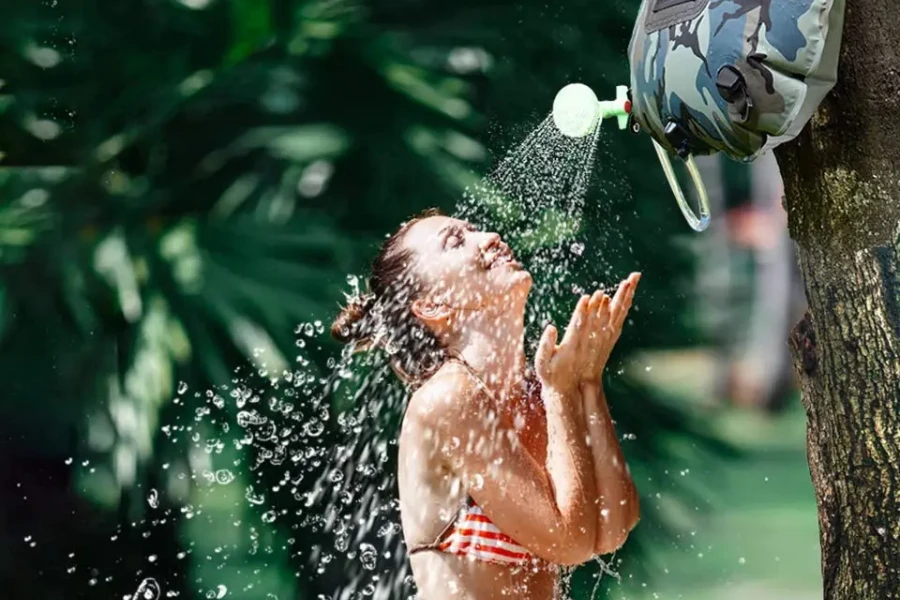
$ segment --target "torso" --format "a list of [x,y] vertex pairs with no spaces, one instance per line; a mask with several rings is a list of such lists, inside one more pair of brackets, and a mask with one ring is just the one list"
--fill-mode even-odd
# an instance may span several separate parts
[[[460,507],[466,501],[467,490],[461,488],[458,480],[441,462],[435,447],[438,442],[404,416],[399,442],[398,478],[400,491],[401,517],[405,542],[408,548],[433,542],[450,521],[456,518]],[[500,565],[432,550],[414,553],[410,558],[421,600],[482,600],[526,598],[537,600],[553,600],[558,577],[556,568],[551,565],[538,566]],[[507,407],[500,407],[506,415],[508,423],[516,423],[518,440],[541,464],[545,464],[547,447],[546,418],[539,392],[535,391],[530,397],[511,402]],[[414,394],[407,415],[417,399]]]

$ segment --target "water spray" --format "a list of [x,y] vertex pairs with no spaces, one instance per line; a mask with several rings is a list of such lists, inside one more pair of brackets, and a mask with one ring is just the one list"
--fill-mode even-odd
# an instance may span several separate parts
[[[559,131],[568,137],[581,138],[593,133],[601,124],[603,120],[614,117],[620,130],[628,128],[631,119],[632,107],[627,86],[621,85],[616,87],[616,99],[600,102],[592,89],[582,83],[573,83],[565,86],[557,93],[553,105],[552,115],[554,123]],[[670,187],[685,218],[693,230],[700,232],[708,227],[710,220],[708,196],[698,168],[692,156],[688,155],[685,159],[685,164],[697,190],[699,209],[699,216],[692,210],[678,182],[667,152],[653,139],[655,149]]]

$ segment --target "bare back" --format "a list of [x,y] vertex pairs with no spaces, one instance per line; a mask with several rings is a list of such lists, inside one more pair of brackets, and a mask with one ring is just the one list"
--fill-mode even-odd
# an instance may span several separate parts
[[[399,442],[398,476],[403,534],[408,548],[434,542],[454,520],[468,495],[460,480],[444,462],[440,450],[442,444],[459,443],[460,438],[442,439],[419,418],[423,411],[434,410],[423,391],[431,382],[427,382],[412,398],[403,420]],[[554,599],[558,578],[557,569],[550,564],[543,567],[501,565],[478,561],[434,550],[416,553],[410,559],[421,599],[426,600],[485,600],[519,598],[550,600]],[[485,423],[485,435],[501,435],[518,429],[517,437],[542,465],[546,455],[546,426],[543,412],[538,402],[516,404],[499,414],[499,431]],[[458,380],[461,390],[469,376],[459,364],[448,363],[434,376],[451,380],[450,390]],[[518,417],[517,428],[512,422]]]

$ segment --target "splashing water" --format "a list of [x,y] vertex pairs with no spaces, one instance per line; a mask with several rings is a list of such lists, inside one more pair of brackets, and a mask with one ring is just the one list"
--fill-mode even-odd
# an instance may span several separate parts
[[[577,296],[594,290],[584,288],[578,275],[586,261],[595,259],[582,236],[588,213],[585,201],[594,167],[603,127],[596,127],[591,134],[581,138],[571,138],[561,133],[548,115],[520,144],[507,154],[491,174],[466,192],[454,216],[474,223],[483,229],[498,231],[521,258],[533,276],[534,283],[526,326],[537,328],[550,321],[553,316],[568,311]],[[527,337],[534,344],[538,338],[540,331],[532,330]],[[591,284],[594,288],[612,288],[594,280]]]
[[[346,380],[345,396],[349,410],[340,414],[336,422],[347,442],[330,453],[306,502],[326,507],[321,517],[309,514],[308,521],[319,524],[334,537],[334,550],[350,559],[352,577],[336,598],[358,597],[391,598],[408,597],[414,587],[402,541],[396,485],[394,461],[400,420],[408,397],[405,389],[397,385],[385,361],[372,354],[360,359],[345,354],[341,363],[333,366],[334,390]],[[531,297],[545,300],[532,304],[529,324],[545,323],[556,310],[554,298],[581,292],[567,282],[585,251],[585,242],[578,239],[585,211],[584,200],[588,189],[601,130],[578,140],[561,135],[548,115],[482,182],[466,191],[452,216],[474,223],[482,229],[500,231],[516,252],[529,255],[528,267],[537,285]],[[605,563],[597,559],[602,574],[615,575]],[[358,293],[359,279],[348,277],[354,295]],[[323,562],[332,555],[324,552],[313,559]],[[568,576],[562,587],[568,588]]]
[[[270,370],[264,350],[255,353],[253,371],[237,370],[230,384],[200,393],[181,381],[176,388],[181,408],[192,395],[200,407],[161,426],[169,442],[190,445],[187,458],[164,470],[171,479],[151,491],[146,503],[165,519],[178,516],[179,508],[162,511],[163,497],[179,498],[182,528],[228,528],[230,541],[204,552],[180,552],[177,557],[190,563],[195,581],[213,577],[244,552],[272,567],[279,561],[303,576],[341,584],[326,597],[338,600],[411,598],[415,588],[402,536],[396,478],[398,434],[409,393],[395,377],[382,353],[351,354],[348,348],[338,360],[316,361],[322,350],[316,339],[326,334],[323,323],[302,323],[295,330],[298,354],[293,370]],[[573,303],[577,290],[571,280],[578,266],[592,251],[581,238],[587,193],[601,129],[584,138],[572,140],[557,131],[549,115],[478,184],[465,192],[453,215],[485,229],[499,231],[535,276],[526,326],[536,328],[558,313],[556,302]],[[262,589],[259,580],[248,581],[245,589],[229,589],[209,578],[196,592],[207,597],[241,597],[250,592],[261,597],[293,597],[290,592]],[[161,590],[154,580],[145,578],[132,600],[158,600]],[[351,295],[359,294],[359,279],[351,275],[347,279]],[[137,524],[145,528],[159,522],[148,519]],[[535,340],[537,331],[529,331],[528,339]],[[296,539],[306,540],[294,549]],[[612,573],[601,563],[603,574]]]
[[161,588],[155,579],[151,578],[145,578],[139,585],[137,589],[131,597],[131,600],[158,600],[160,596]]
[[[400,523],[396,476],[397,439],[408,391],[396,380],[384,356],[377,354],[352,355],[345,351],[340,360],[327,362],[325,373],[315,373],[314,365],[301,356],[298,370],[264,382],[260,388],[252,388],[244,381],[228,392],[235,401],[237,427],[244,432],[240,445],[251,445],[256,459],[249,469],[245,499],[260,528],[291,518],[299,528],[323,541],[305,558],[322,578],[342,572],[343,585],[331,598],[410,598],[414,589]],[[516,252],[526,254],[537,286],[532,298],[553,298],[546,291],[560,292],[585,250],[585,242],[578,239],[600,130],[585,138],[571,139],[558,132],[549,116],[480,183],[466,191],[453,215],[487,229],[500,230]],[[320,323],[304,323],[297,327],[298,348],[306,351],[325,330]],[[557,307],[547,301],[534,304],[528,322],[537,325],[547,320]],[[284,400],[262,401],[278,390],[282,396],[310,398],[297,407]],[[280,485],[266,490],[267,472],[275,473]],[[349,276],[350,294],[359,293],[359,278]],[[564,292],[571,299],[571,288]]]

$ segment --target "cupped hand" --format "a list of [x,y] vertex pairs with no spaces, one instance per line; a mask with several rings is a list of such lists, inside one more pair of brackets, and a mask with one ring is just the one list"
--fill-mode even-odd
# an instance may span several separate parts
[[535,371],[543,386],[565,393],[584,383],[599,384],[608,358],[621,333],[626,317],[631,306],[640,274],[632,273],[621,285],[612,299],[599,290],[591,296],[582,296],[576,305],[562,341],[557,345],[558,332],[553,325],[548,325],[543,332],[535,358]]
[[581,381],[592,384],[599,384],[604,370],[612,350],[620,337],[625,321],[630,310],[638,283],[641,277],[640,273],[632,273],[627,279],[621,282],[612,300],[599,290],[592,295],[589,303],[586,330],[588,341],[585,351],[588,356],[588,361],[582,374]]
[[535,357],[535,372],[541,383],[543,388],[565,393],[574,389],[578,384],[581,375],[587,365],[587,354],[581,349],[587,345],[586,324],[589,319],[589,296],[585,295],[579,299],[574,310],[562,341],[557,345],[558,334],[556,327],[551,324],[546,327],[541,337]]

